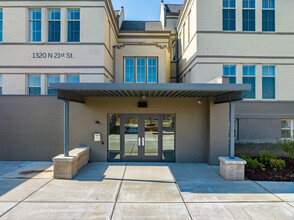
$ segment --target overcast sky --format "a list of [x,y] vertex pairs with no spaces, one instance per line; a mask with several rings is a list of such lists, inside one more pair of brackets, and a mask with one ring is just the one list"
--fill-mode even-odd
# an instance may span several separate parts
[[[112,3],[115,10],[119,10],[122,6],[124,6],[125,14],[125,19],[128,20],[147,20],[152,21],[159,20],[160,14],[160,6],[161,0],[112,0]],[[183,0],[164,0],[165,5],[166,4],[181,4],[185,1]]]

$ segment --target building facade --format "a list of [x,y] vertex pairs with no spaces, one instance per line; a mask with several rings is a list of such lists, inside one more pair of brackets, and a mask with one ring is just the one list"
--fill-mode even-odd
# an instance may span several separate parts
[[[4,1],[0,3],[0,106],[0,121],[4,126],[0,130],[1,141],[0,160],[49,160],[63,151],[64,110],[62,100],[69,101],[69,147],[73,148],[82,145],[90,146],[90,156],[92,161],[137,161],[204,162],[216,164],[219,156],[226,156],[229,152],[229,103],[243,99],[240,95],[243,91],[244,101],[236,103],[235,138],[242,142],[274,142],[276,138],[293,138],[294,99],[292,92],[291,72],[294,67],[291,46],[291,41],[294,31],[287,25],[293,16],[291,12],[293,4],[286,0],[277,1],[271,0],[186,0],[183,5],[171,5],[161,2],[160,21],[125,21],[123,8],[114,11],[110,0],[80,1]],[[246,84],[252,85],[250,90]]]

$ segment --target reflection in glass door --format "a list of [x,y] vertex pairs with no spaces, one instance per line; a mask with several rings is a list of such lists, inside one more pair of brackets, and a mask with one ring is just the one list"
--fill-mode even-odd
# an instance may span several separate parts
[[123,123],[124,135],[124,157],[134,157],[139,156],[138,144],[139,135],[138,137],[139,131],[139,118],[137,117],[124,117]]
[[144,117],[144,134],[142,138],[142,145],[144,145],[144,156],[147,157],[153,156],[154,157],[158,157],[159,155],[159,118],[153,117],[155,116],[151,116],[149,117]]

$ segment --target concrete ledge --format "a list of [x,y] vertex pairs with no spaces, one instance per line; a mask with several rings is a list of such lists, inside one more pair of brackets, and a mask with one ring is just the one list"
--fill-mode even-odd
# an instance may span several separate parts
[[79,147],[70,151],[68,157],[66,157],[62,154],[57,156],[53,158],[54,166],[54,179],[72,179],[78,172],[82,167],[88,163],[89,157],[89,147]]
[[246,161],[238,157],[233,158],[235,159],[231,159],[228,157],[219,157],[220,163],[220,175],[224,180],[233,181],[244,181],[245,177],[245,167]]

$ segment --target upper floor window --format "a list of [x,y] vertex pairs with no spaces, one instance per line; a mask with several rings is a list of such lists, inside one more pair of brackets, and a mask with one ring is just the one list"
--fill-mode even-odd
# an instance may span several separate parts
[[176,61],[176,40],[173,40],[171,44],[171,59],[172,61]]
[[29,75],[29,95],[40,95],[41,93],[41,76],[39,75]]
[[60,75],[48,75],[48,81],[47,79],[48,83],[48,95],[56,95],[57,93],[57,91],[49,89],[50,82],[51,83],[60,83]]
[[157,83],[157,69],[158,63],[157,58],[125,58],[124,61],[124,82],[127,83],[135,83],[133,82],[142,83]]
[[80,76],[78,75],[67,75],[67,82],[70,83],[79,83],[80,81]]
[[255,66],[251,65],[251,66],[244,65],[243,68],[243,83],[246,84],[251,84],[251,90],[246,92],[244,92],[244,98],[249,99],[255,99],[256,82],[255,77]]
[[185,51],[186,47],[186,25],[184,22],[183,29],[183,51]]
[[49,9],[48,11],[49,15],[48,20],[49,24],[48,25],[48,41],[51,42],[60,42],[61,18],[61,14],[60,9]]
[[288,139],[293,139],[294,137],[294,120],[292,119],[282,119],[281,124],[281,138]]
[[68,42],[80,42],[80,9],[69,9],[68,12]]
[[31,9],[29,10],[29,14],[30,32],[30,42],[41,42],[41,18],[42,16],[41,9]]
[[236,27],[236,7],[235,0],[223,0],[223,30],[226,31],[235,31]]
[[229,83],[232,84],[236,84],[236,65],[223,65],[223,76],[229,78]]
[[4,41],[3,40],[3,11],[4,10],[0,9],[0,42]]
[[263,99],[275,99],[275,66],[263,66],[262,69],[262,95]]
[[243,31],[255,31],[255,0],[243,0],[243,8],[242,17]]
[[0,75],[0,96],[2,93],[2,75]]
[[262,0],[262,31],[268,31],[272,32],[275,31],[275,0]]

